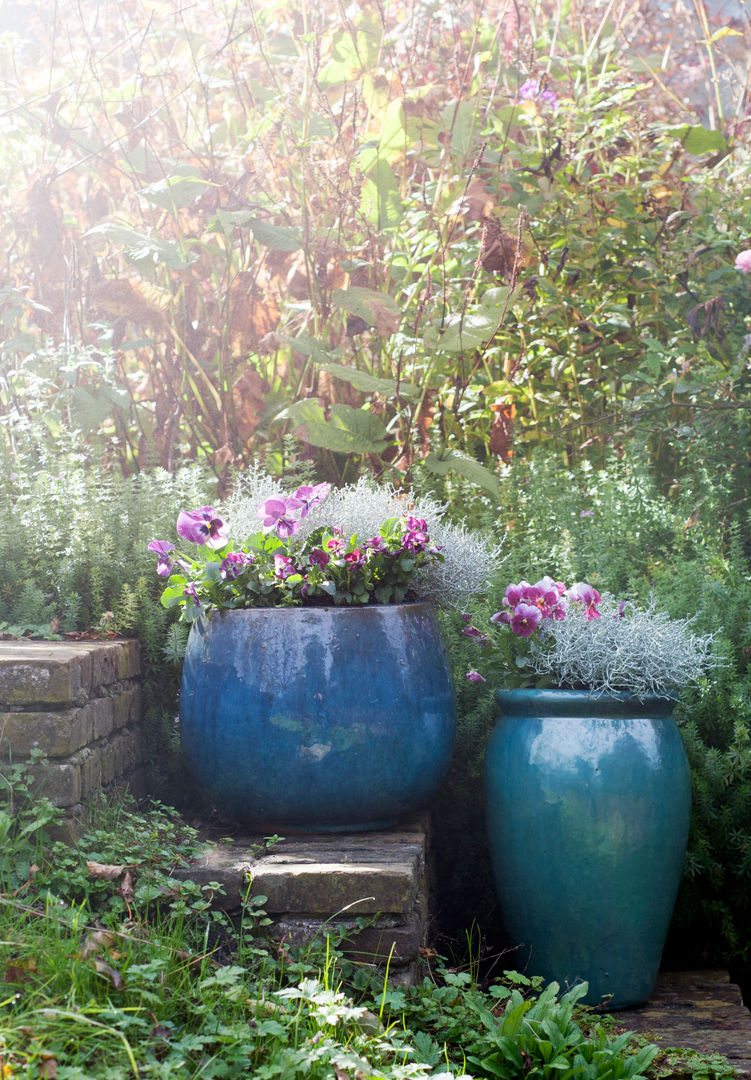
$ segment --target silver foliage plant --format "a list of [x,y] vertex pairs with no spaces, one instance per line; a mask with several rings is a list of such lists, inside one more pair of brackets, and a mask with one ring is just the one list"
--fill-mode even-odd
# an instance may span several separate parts
[[629,602],[624,604],[606,592],[598,605],[602,617],[591,619],[572,617],[546,622],[543,636],[533,643],[527,661],[537,674],[551,677],[556,685],[588,688],[594,695],[624,690],[642,699],[648,696],[671,697],[718,664],[712,653],[713,634],[699,635],[691,630],[691,620],[676,620],[657,610],[654,598],[644,610]]
[[[341,527],[346,536],[356,535],[362,539],[377,535],[384,521],[390,518],[411,515],[425,520],[432,545],[440,547],[443,561],[433,564],[414,578],[414,591],[420,600],[428,600],[445,607],[463,608],[471,598],[484,590],[490,577],[497,572],[502,560],[502,543],[467,527],[446,521],[447,507],[436,500],[416,497],[363,477],[354,484],[331,490],[330,494],[303,519],[297,538],[302,541],[308,533],[323,524]],[[224,504],[230,538],[240,543],[261,528],[258,506],[270,498],[281,498],[292,493],[278,480],[270,477],[256,466],[244,473],[239,486]]]

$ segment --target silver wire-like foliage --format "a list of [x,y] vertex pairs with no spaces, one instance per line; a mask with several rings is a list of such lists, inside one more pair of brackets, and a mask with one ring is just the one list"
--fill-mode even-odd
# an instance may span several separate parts
[[600,605],[601,617],[591,620],[571,612],[564,619],[546,622],[544,636],[533,644],[528,660],[536,674],[552,676],[557,685],[588,689],[594,694],[622,691],[632,693],[641,700],[649,696],[669,698],[719,663],[712,653],[713,634],[699,635],[691,630],[691,620],[676,620],[657,610],[653,599],[646,609],[639,609],[629,602],[624,605],[609,594],[604,594]]
[[[341,527],[347,537],[355,535],[362,541],[377,535],[383,522],[390,518],[410,515],[425,520],[431,545],[440,548],[443,560],[426,568],[414,577],[413,589],[417,597],[445,607],[461,608],[485,589],[489,578],[496,574],[502,560],[502,543],[464,525],[456,525],[444,520],[448,507],[433,499],[416,497],[363,477],[355,483],[338,489],[332,488],[328,496],[303,519],[297,537],[301,540],[313,530],[323,525]],[[239,543],[262,527],[257,508],[267,499],[288,497],[292,492],[254,466],[244,474],[239,488],[224,504],[231,539]]]

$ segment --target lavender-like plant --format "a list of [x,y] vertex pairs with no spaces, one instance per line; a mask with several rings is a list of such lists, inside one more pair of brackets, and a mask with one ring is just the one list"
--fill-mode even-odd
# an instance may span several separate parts
[[556,685],[585,688],[596,694],[624,691],[642,699],[648,696],[670,697],[699,678],[718,662],[711,653],[713,634],[699,635],[691,630],[691,620],[676,620],[657,610],[654,598],[644,610],[605,593],[598,605],[600,617],[595,619],[571,617],[546,622],[544,635],[532,643],[529,655],[529,665],[536,674],[549,677]]

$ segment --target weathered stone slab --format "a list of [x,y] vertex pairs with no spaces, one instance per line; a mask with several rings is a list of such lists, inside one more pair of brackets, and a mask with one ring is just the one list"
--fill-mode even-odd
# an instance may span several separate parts
[[270,851],[265,851],[262,839],[239,839],[231,845],[221,844],[206,847],[200,861],[180,874],[202,884],[215,880],[223,885],[226,896],[220,903],[229,910],[238,906],[238,898],[247,891],[249,877],[252,882],[252,893],[266,895],[265,909],[272,915],[293,914],[319,915],[325,919],[345,910],[357,915],[414,911],[419,892],[424,888],[425,836],[419,831],[385,831],[373,833],[311,835],[286,838]]
[[112,641],[52,642],[23,640],[0,642],[0,707],[23,708],[65,707],[84,704],[94,687],[107,687],[122,679],[136,678],[140,672],[140,651],[135,640]]
[[[346,954],[357,963],[386,969],[394,982],[413,982],[419,977],[420,951],[426,942],[427,894],[425,867],[428,824],[427,815],[395,829],[367,833],[295,835],[280,841],[268,851],[261,837],[226,838],[206,846],[200,859],[189,867],[175,870],[174,877],[193,880],[203,886],[215,881],[223,887],[212,899],[213,906],[239,914],[245,895],[265,897],[261,906],[273,921],[269,932],[278,942],[306,947],[313,940],[332,933]],[[364,916],[365,926],[357,921]]]
[[741,993],[725,971],[709,970],[703,971],[662,973],[648,1003],[642,1008],[612,1012],[619,1027],[644,1034],[663,1048],[683,1047],[707,1053],[718,1053],[726,1058],[742,1077],[751,1077],[751,1014],[743,1004]]

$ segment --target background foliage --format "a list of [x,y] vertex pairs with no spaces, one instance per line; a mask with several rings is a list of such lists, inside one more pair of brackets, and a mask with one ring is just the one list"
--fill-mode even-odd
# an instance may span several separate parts
[[[452,516],[506,537],[507,573],[473,615],[477,624],[496,610],[507,581],[549,573],[643,599],[654,588],[661,605],[717,634],[727,667],[681,703],[694,787],[694,817],[686,875],[673,927],[673,955],[749,967],[751,653],[749,367],[751,289],[733,261],[751,242],[748,172],[748,20],[715,17],[708,3],[674,4],[666,21],[658,4],[538,0],[522,6],[496,0],[333,3],[105,0],[91,8],[17,2],[0,11],[0,80],[8,105],[0,110],[0,223],[6,242],[0,267],[0,497],[0,631],[7,633],[137,633],[148,662],[148,714],[155,736],[173,732],[180,637],[164,647],[168,624],[146,543],[172,537],[177,510],[220,500],[254,460],[287,479],[349,481],[366,472],[450,503]],[[457,680],[460,738],[447,794],[436,809],[440,930],[461,941],[471,881],[472,913],[493,943],[501,940],[487,874],[478,781],[494,711],[489,687],[466,682],[462,673],[480,665],[476,647],[446,618]]]
[[[0,76],[17,103],[3,113],[1,220],[8,244],[2,278],[3,378],[0,418],[11,447],[17,425],[41,416],[53,440],[72,423],[124,471],[202,458],[220,477],[260,456],[284,464],[283,434],[293,432],[329,479],[349,479],[362,466],[409,481],[415,460],[438,474],[456,468],[493,490],[496,466],[531,441],[554,441],[571,460],[639,433],[668,479],[700,430],[725,450],[730,426],[742,460],[747,402],[744,345],[750,291],[732,263],[748,238],[743,59],[745,26],[678,5],[670,29],[648,3],[434,2],[294,5],[285,0],[233,5],[205,0],[191,4],[98,4],[93,26],[78,8],[61,6],[46,14],[22,2],[0,43]],[[721,70],[737,77],[724,87]]]

